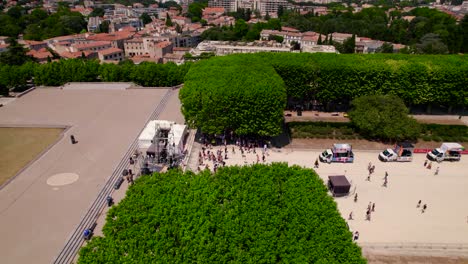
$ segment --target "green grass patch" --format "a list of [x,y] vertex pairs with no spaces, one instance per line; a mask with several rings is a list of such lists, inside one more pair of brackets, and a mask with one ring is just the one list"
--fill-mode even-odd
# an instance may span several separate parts
[[63,130],[62,128],[35,128],[20,127],[16,128],[0,128],[0,153],[2,153],[2,159],[0,159],[0,185],[2,184],[15,175],[26,165],[35,158],[51,144],[57,140]]

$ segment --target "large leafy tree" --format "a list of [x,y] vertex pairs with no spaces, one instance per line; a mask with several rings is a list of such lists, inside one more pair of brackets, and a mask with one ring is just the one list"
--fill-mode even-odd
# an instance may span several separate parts
[[390,95],[370,95],[356,98],[352,102],[353,109],[348,113],[352,122],[359,130],[362,135],[372,138],[377,139],[394,141],[399,140],[414,139],[418,137],[420,132],[420,128],[419,125],[415,119],[408,116],[408,110],[401,99],[396,96]]
[[182,104],[182,111],[187,122],[194,127],[201,128],[202,132],[209,134],[220,134],[226,131],[233,131],[239,135],[275,136],[281,133],[282,127],[283,110],[286,103],[286,89],[283,81],[275,72],[272,66],[264,62],[258,56],[251,56],[233,55],[235,56],[217,57],[202,61],[192,67],[185,79],[185,84],[180,93],[180,97]]
[[366,263],[357,244],[352,242],[352,235],[337,209],[337,205],[329,195],[323,182],[312,170],[284,164],[246,166],[221,168],[215,175],[205,171],[197,175],[190,172],[184,173],[172,170],[166,173],[140,177],[128,190],[125,198],[108,212],[106,223],[103,229],[104,237],[94,237],[80,252],[78,263],[274,263]]

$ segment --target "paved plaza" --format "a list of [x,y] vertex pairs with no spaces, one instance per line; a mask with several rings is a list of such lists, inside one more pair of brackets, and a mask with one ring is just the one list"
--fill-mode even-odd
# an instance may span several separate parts
[[[120,166],[130,146],[164,97],[168,93],[167,89],[135,89],[124,84],[110,84],[107,90],[105,85],[70,84],[61,88],[40,88],[10,102],[0,109],[0,125],[54,127],[59,126],[67,128],[62,138],[43,155],[14,179],[0,191],[0,232],[2,236],[0,251],[3,263],[51,263],[62,249],[116,168]],[[377,158],[378,152],[355,151],[355,163],[343,164],[339,163],[329,164],[321,163],[316,171],[325,182],[329,175],[346,175],[352,184],[350,197],[335,198],[339,211],[346,220],[352,211],[354,220],[347,220],[351,230],[360,232],[358,243],[366,249],[373,245],[443,245],[460,245],[458,253],[468,255],[468,155],[463,157],[461,162],[433,163],[431,171],[424,167],[425,155],[415,154],[414,161],[409,163],[382,163]],[[312,168],[314,162],[322,150],[270,149],[265,162],[286,162]],[[168,99],[157,118],[183,123],[177,90]],[[226,165],[242,165],[256,163],[256,154],[248,153],[243,158],[238,148],[233,155],[229,145]],[[194,143],[188,165],[195,172],[201,145]],[[112,193],[117,203],[123,198],[128,185],[124,183],[121,189]],[[364,219],[369,202],[376,203],[370,222]],[[370,181],[366,181],[368,174],[367,167],[370,161],[376,168]],[[106,209],[98,220],[97,236],[104,223]],[[427,210],[423,213],[416,207],[418,200],[427,205]],[[79,142],[73,146],[70,142],[70,135],[74,135]],[[383,187],[385,171],[389,174],[387,187]],[[358,201],[354,203],[353,196],[358,193]],[[214,164],[205,160],[212,169]],[[440,174],[434,175],[438,166]],[[261,161],[261,149],[257,149]]]
[[[462,157],[462,162],[444,162],[440,164],[433,162],[431,170],[424,168],[425,154],[415,154],[413,162],[403,163],[385,163],[378,160],[378,152],[356,151],[354,163],[321,163],[316,171],[326,183],[329,175],[346,175],[352,184],[351,193],[348,197],[335,198],[338,208],[344,219],[347,219],[352,211],[354,220],[347,220],[351,230],[360,232],[358,243],[366,247],[375,245],[378,250],[388,246],[402,245],[407,246],[424,246],[438,248],[448,247],[455,248],[454,252],[468,257],[468,156]],[[266,163],[275,162],[287,162],[291,165],[296,165],[312,168],[322,150],[311,150],[271,149],[266,157]],[[228,158],[225,166],[251,164],[256,163],[257,159],[256,154],[245,152],[245,159],[241,154],[237,146],[233,156],[232,151],[232,146],[228,146]],[[191,169],[195,171],[201,146],[197,143],[191,158]],[[369,202],[375,203],[375,211],[371,215],[371,221],[364,220]],[[369,161],[375,166],[375,172],[367,182]],[[417,206],[418,200],[422,200],[421,206],[427,203],[427,209],[423,214]],[[383,187],[385,172],[388,172],[388,187]],[[256,149],[262,163],[262,156],[261,147]],[[215,152],[219,149],[225,150],[224,146],[212,148]],[[358,193],[358,201],[354,202],[354,193]],[[212,169],[214,164],[210,161],[205,161]],[[437,167],[439,167],[439,175],[434,175]]]
[[[14,179],[0,191],[0,252],[2,263],[51,263],[60,251],[122,158],[168,90],[164,89],[127,89],[123,86],[109,84],[110,89],[106,89],[106,85],[84,87],[76,84],[72,84],[61,88],[43,88],[37,89],[9,103],[0,109],[0,124],[15,126],[59,126],[68,127],[62,138],[43,155]],[[171,119],[172,109],[180,105],[169,107],[169,112],[162,112],[165,118]],[[70,135],[74,135],[79,142],[73,146],[70,142]],[[180,119],[180,111],[174,114],[174,119]],[[177,97],[176,91],[171,97]]]

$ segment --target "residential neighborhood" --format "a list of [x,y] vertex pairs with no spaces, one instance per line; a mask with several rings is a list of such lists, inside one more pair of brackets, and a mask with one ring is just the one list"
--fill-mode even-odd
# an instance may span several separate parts
[[[69,4],[71,12],[78,12],[86,18],[87,26],[84,32],[45,39],[41,41],[24,39],[19,35],[18,43],[28,49],[27,54],[35,58],[37,62],[44,63],[59,59],[79,58],[97,59],[102,63],[117,63],[124,60],[130,60],[137,64],[145,61],[160,63],[173,62],[180,64],[184,62],[186,57],[198,56],[203,53],[212,53],[217,56],[235,53],[268,52],[314,52],[341,53],[333,43],[343,44],[347,39],[355,38],[354,53],[377,53],[384,43],[388,43],[396,54],[407,45],[341,32],[333,32],[323,35],[319,32],[301,30],[293,27],[283,26],[279,29],[263,29],[256,40],[242,41],[204,39],[202,33],[213,28],[224,29],[236,27],[236,19],[233,13],[248,10],[248,18],[247,25],[253,26],[257,23],[267,23],[269,18],[276,18],[281,10],[295,10],[301,15],[311,14],[317,16],[328,14],[333,11],[324,5],[338,0],[320,0],[306,1],[309,5],[294,4],[285,0],[209,0],[203,9],[200,18],[192,19],[188,8],[193,0],[182,0],[178,2],[180,8],[173,6],[165,7],[164,3],[145,5],[138,3],[128,6],[120,4],[105,4],[98,1],[86,1],[78,5]],[[468,12],[468,1],[464,1],[460,6],[441,4],[439,0],[429,7],[444,12],[459,20]],[[41,8],[49,13],[57,12],[60,3],[54,0],[44,1]],[[348,7],[358,12],[366,8],[373,8],[371,4],[358,5],[353,3]],[[7,37],[0,37],[0,53],[8,49]],[[30,8],[40,7],[37,1],[28,2]],[[6,8],[15,6],[17,1],[7,1]],[[102,16],[92,16],[96,10],[103,10]],[[411,22],[414,16],[405,16],[401,19]],[[415,7],[405,7],[402,11],[409,12]],[[389,14],[396,9],[388,9]]]

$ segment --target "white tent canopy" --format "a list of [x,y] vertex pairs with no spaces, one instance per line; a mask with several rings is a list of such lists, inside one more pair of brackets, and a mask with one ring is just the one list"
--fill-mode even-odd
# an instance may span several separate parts
[[[148,149],[151,145],[156,133],[156,128],[167,130],[169,130],[168,145],[173,147],[175,153],[168,153],[171,154],[181,154],[184,149],[184,145],[183,141],[187,131],[186,125],[177,124],[173,121],[161,120],[150,120],[141,133],[138,140],[140,150]],[[168,148],[169,150],[172,148]]]

